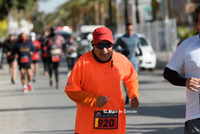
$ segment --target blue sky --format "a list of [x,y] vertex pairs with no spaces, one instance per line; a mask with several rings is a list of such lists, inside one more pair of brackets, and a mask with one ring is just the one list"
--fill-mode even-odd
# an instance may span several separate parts
[[45,2],[42,1],[38,1],[38,7],[39,5],[38,10],[40,11],[44,11],[46,13],[51,13],[55,11],[57,7],[66,2],[67,1],[69,0],[49,0]]
[[[46,13],[51,13],[55,11],[57,7],[64,3],[68,1],[69,0],[46,0],[46,2],[45,2],[38,0],[38,6],[39,6],[38,10],[40,11],[44,11]],[[123,0],[117,0],[117,2],[121,2]]]

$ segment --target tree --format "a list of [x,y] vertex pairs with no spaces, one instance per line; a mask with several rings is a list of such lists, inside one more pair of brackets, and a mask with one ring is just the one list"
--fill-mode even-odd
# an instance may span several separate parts
[[[63,21],[74,28],[76,30],[78,29],[81,24],[101,24],[100,18],[104,20],[105,20],[106,8],[107,7],[105,3],[107,3],[107,0],[79,0],[73,1],[75,0],[69,0],[64,4],[59,7],[59,16],[61,16],[61,20]],[[101,7],[98,6],[102,5],[101,6]],[[104,13],[103,15],[101,14]],[[102,6],[103,5],[105,6]]]
[[0,37],[2,37],[6,32],[7,28],[7,24],[6,20],[0,20]]
[[[36,10],[34,9],[37,9],[37,0],[0,0],[0,21],[2,22],[6,22],[6,26],[7,25],[8,19],[8,15],[11,14],[12,14],[13,17],[14,15],[14,19],[18,20],[18,23],[22,17],[27,18],[28,18],[31,23],[32,21],[32,12]],[[7,33],[8,33],[8,28],[5,29],[7,30],[3,29],[5,30],[0,29],[0,37],[1,37]]]
[[160,5],[157,1],[158,0],[152,0],[151,4],[152,8],[153,20],[151,21],[154,21],[158,19],[157,14],[158,14]]
[[[98,24],[105,25],[109,23],[111,19],[108,14],[109,8],[109,1],[107,0],[68,0],[67,2],[62,5],[58,7],[56,12],[48,14],[43,21],[44,26],[47,26],[48,28],[53,25],[60,25],[62,26],[67,25],[71,27],[74,31],[78,30],[80,25],[85,24]],[[113,13],[112,18],[114,25],[111,26],[115,26],[115,23],[119,23],[118,22],[116,19],[117,16],[120,16],[120,14],[117,14],[116,16],[116,5],[111,5],[113,6],[111,10],[113,10],[112,13]]]
[[[26,10],[26,9],[31,7],[32,4],[32,6],[38,1],[36,0],[19,0],[21,1],[17,0],[0,0],[0,20],[1,20],[5,19],[8,15],[8,13],[9,13],[11,9],[18,10],[18,11],[21,10]],[[29,5],[31,6],[28,6]]]

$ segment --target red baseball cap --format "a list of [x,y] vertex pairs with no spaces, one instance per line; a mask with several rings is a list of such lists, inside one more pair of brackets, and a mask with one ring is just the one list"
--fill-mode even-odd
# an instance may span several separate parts
[[103,40],[106,40],[112,43],[113,45],[114,41],[112,35],[112,33],[110,29],[106,27],[99,27],[95,29],[93,33],[93,41],[91,42],[95,42],[93,43],[97,44]]

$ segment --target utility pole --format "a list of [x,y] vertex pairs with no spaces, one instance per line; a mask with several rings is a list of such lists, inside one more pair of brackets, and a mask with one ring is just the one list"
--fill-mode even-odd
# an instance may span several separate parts
[[[187,17],[190,28],[192,25],[192,16],[190,10]],[[187,6],[189,6],[190,8],[191,4],[191,0],[187,0]]]
[[112,27],[113,25],[113,20],[112,17],[113,19],[112,14],[112,0],[109,0],[109,27]]
[[165,22],[168,22],[169,18],[169,12],[168,5],[168,1],[164,0],[164,4],[165,14]]
[[100,18],[101,16],[100,23],[101,25],[105,25],[105,15],[104,4],[102,2],[100,5]]
[[125,15],[125,24],[128,23],[128,0],[124,0],[125,4],[124,17]]
[[138,5],[138,0],[135,0],[136,13],[136,21],[138,25],[140,22],[139,14]]
[[[131,17],[128,13],[128,0],[124,0],[125,4],[125,9],[124,13],[125,19],[125,23],[131,22]],[[135,0],[135,5],[136,9],[135,14],[136,18],[136,22],[137,24],[140,23],[139,13],[138,6],[138,0]]]
[[96,0],[94,2],[95,16],[95,23],[96,25],[99,24],[99,2]]
[[116,18],[115,16],[116,20],[116,30],[117,28],[116,32],[118,33],[119,31],[120,20],[119,16],[120,18],[119,9],[120,11],[119,6],[119,2],[118,4],[117,0],[115,0],[115,14]]

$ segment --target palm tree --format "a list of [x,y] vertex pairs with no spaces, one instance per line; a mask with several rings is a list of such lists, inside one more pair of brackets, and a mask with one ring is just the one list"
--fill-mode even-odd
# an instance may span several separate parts
[[[106,9],[105,8],[107,7],[105,3],[107,3],[107,0],[79,0],[73,1],[75,0],[69,0],[64,4],[59,7],[59,16],[61,16],[61,20],[72,26],[76,31],[80,25],[83,24],[100,24],[103,22],[99,20],[101,19],[104,20],[103,24],[104,22],[105,24],[105,17],[106,17],[105,13]],[[101,2],[101,7],[99,7],[99,6]]]

